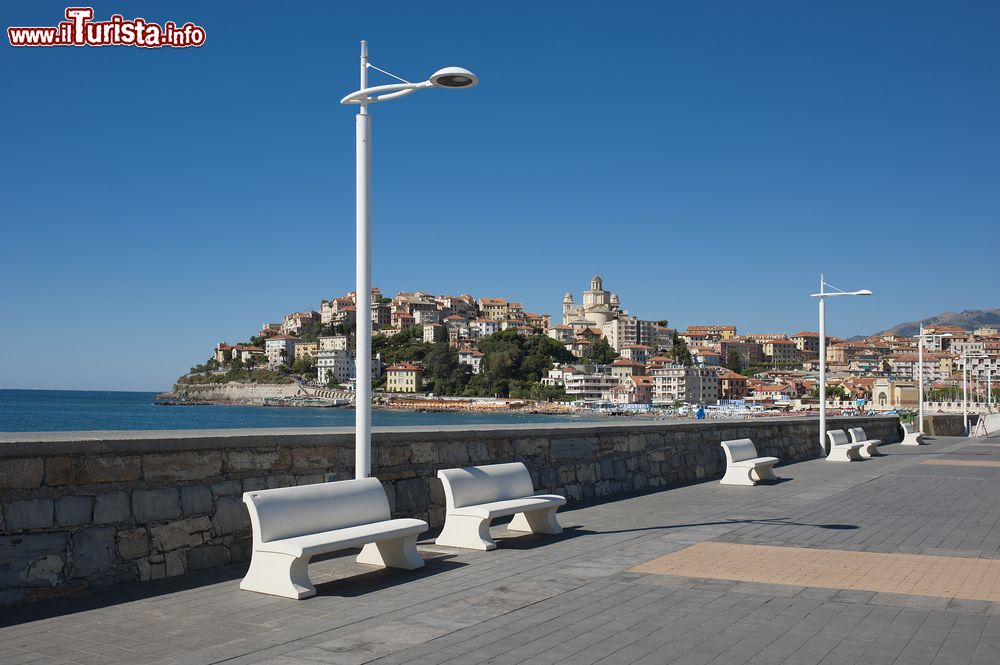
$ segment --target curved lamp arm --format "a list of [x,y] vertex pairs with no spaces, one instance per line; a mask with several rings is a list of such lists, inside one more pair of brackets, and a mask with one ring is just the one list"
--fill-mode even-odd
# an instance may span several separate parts
[[389,100],[403,97],[423,88],[433,87],[433,83],[429,81],[424,81],[417,83],[400,83],[371,87],[356,91],[344,97],[340,103],[345,105],[352,104],[366,104]]

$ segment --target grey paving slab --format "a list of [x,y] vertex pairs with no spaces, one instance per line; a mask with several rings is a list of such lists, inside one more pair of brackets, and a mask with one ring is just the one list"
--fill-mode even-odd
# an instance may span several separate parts
[[563,536],[515,536],[498,526],[499,550],[477,553],[421,544],[428,565],[418,571],[375,570],[355,563],[350,552],[313,564],[311,570],[320,594],[301,603],[238,591],[239,566],[150,584],[106,589],[94,595],[14,608],[0,616],[0,663],[147,663],[151,665],[378,663],[382,665],[504,663],[808,664],[837,665],[997,663],[1000,652],[1000,604],[972,600],[631,573],[630,567],[705,541],[879,552],[908,552],[937,556],[1000,558],[1000,467],[921,465],[926,459],[1000,460],[1000,452],[963,439],[942,437],[917,450],[885,445],[884,457],[862,463],[838,464],[817,460],[780,467],[784,482],[752,488],[724,487],[710,481],[576,508],[562,512]]

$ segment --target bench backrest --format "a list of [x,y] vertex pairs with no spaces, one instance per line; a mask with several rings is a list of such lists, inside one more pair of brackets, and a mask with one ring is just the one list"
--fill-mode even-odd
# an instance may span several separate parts
[[850,443],[846,433],[842,430],[828,430],[827,435],[832,445],[841,445]]
[[864,431],[863,428],[857,427],[859,428],[849,428],[848,432],[849,432],[852,442],[856,443],[865,441],[869,440]]
[[727,460],[727,464],[757,458],[758,456],[756,449],[751,439],[746,438],[734,440],[722,441],[721,444],[725,452]]
[[249,511],[255,542],[265,542],[387,520],[391,517],[389,505],[384,489],[377,478],[358,479],[245,492],[243,498]]
[[441,479],[445,494],[448,509],[532,496],[535,492],[529,472],[522,462],[509,463],[439,470],[437,476]]
[[903,430],[906,435],[914,433],[916,427],[912,424],[907,424],[909,423],[905,424],[902,424],[902,426]]

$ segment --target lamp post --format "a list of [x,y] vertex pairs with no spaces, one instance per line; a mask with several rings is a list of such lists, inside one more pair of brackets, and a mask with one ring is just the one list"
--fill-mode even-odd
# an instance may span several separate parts
[[924,373],[923,348],[925,343],[924,339],[949,337],[951,333],[931,334],[924,333],[923,325],[921,323],[918,338],[918,370],[919,374],[918,407],[918,428],[920,432],[924,432]]
[[[839,296],[868,296],[873,294],[870,290],[860,290],[849,292],[842,291],[825,282],[824,277],[821,273],[820,292],[810,296],[819,298],[819,355],[820,365],[819,388],[819,441],[821,454],[826,454],[826,384],[826,371],[825,348],[826,344],[825,333],[825,298]],[[835,290],[825,291],[826,286]]]
[[[479,81],[477,76],[464,68],[450,67],[438,70],[427,80],[417,83],[411,83],[377,68],[368,62],[367,41],[361,41],[360,66],[360,89],[342,98],[341,105],[355,104],[359,106],[356,123],[356,361],[355,419],[356,423],[356,478],[365,478],[370,474],[371,464],[371,214],[371,120],[368,111],[369,104],[403,97],[425,88],[465,88],[477,85]],[[374,68],[398,79],[401,83],[368,87],[368,68]]]

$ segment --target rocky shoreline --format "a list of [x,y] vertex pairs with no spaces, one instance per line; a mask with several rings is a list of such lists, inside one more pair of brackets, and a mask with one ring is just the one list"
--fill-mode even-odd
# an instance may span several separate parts
[[[353,408],[351,395],[346,392],[307,388],[299,384],[270,384],[230,382],[214,384],[196,384],[178,383],[169,391],[157,395],[154,401],[159,406],[197,406],[201,405],[238,406],[341,408]],[[570,415],[582,412],[579,408],[556,402],[539,402],[524,399],[482,398],[437,398],[418,396],[383,395],[375,398],[373,405],[377,408],[420,412],[515,413],[530,415]]]

